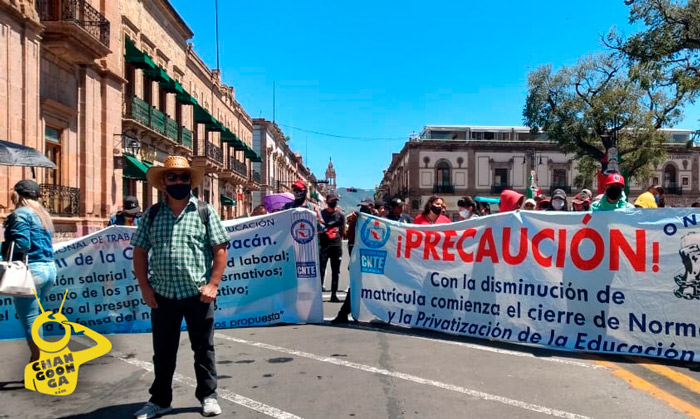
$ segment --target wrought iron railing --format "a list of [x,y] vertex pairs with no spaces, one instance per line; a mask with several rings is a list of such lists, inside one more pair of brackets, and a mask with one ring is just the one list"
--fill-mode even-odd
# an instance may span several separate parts
[[51,215],[58,216],[67,216],[65,217],[79,216],[80,188],[67,187],[58,185],[41,184],[41,195],[42,203]]
[[683,187],[677,183],[669,183],[668,185],[663,187],[664,189],[665,194],[678,195],[682,195],[683,189]]
[[192,149],[193,141],[192,136],[192,132],[183,126],[181,126],[180,129],[180,144],[181,144],[185,147]]
[[223,164],[223,153],[221,147],[217,146],[210,141],[206,141],[205,146],[206,144],[205,151],[205,156],[211,159]]
[[505,185],[501,184],[502,185],[493,185],[491,188],[491,193],[494,194],[499,194],[504,190],[508,189],[512,189],[513,188],[509,185]]
[[36,0],[36,8],[41,21],[51,21],[72,22],[79,26],[93,37],[98,40],[108,48],[110,44],[110,23],[98,10],[93,7],[85,0]]
[[454,185],[444,185],[434,184],[433,187],[433,193],[454,193]]
[[230,162],[231,166],[230,167],[235,171],[244,176],[247,176],[247,168],[246,164],[241,162],[234,158],[231,158]]

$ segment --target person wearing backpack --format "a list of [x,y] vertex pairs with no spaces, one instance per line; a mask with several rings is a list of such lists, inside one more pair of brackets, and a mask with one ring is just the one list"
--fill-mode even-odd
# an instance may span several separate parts
[[203,169],[190,167],[186,157],[169,156],[161,167],[152,166],[147,173],[148,184],[167,194],[165,201],[154,205],[146,211],[130,243],[134,246],[133,261],[134,270],[144,300],[151,309],[155,378],[150,389],[151,399],[133,415],[138,418],[151,418],[170,412],[172,399],[172,380],[175,370],[181,323],[184,317],[194,355],[197,384],[195,395],[201,403],[203,416],[214,416],[222,413],[216,395],[217,383],[214,344],[214,302],[226,263],[228,237],[214,208],[191,195],[191,187],[199,185],[204,175]]

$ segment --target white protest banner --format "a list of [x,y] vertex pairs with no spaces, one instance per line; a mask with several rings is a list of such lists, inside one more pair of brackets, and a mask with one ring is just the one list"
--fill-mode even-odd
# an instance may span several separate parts
[[585,213],[581,212],[515,212],[495,215],[457,223],[425,226],[399,224],[363,214],[358,222],[357,239],[350,263],[353,316],[360,321],[382,321],[393,325],[434,330],[453,334],[547,346],[554,349],[636,355],[688,361],[700,361],[700,225],[700,213],[693,208]]
[[[217,328],[270,325],[281,323],[317,323],[323,321],[321,287],[317,273],[318,259],[315,213],[307,210],[298,209],[262,216],[223,222],[229,236],[227,266],[221,281],[216,302],[215,320]],[[150,332],[150,309],[143,299],[132,269],[133,248],[129,243],[137,228],[113,226],[73,241],[55,244],[54,249],[58,271],[55,283],[49,294],[42,302],[44,309],[59,309],[65,290],[69,290],[62,311],[70,320],[87,326],[101,334]],[[12,298],[0,295],[0,340],[23,338],[24,333],[16,316]],[[50,322],[47,331],[52,332]]]

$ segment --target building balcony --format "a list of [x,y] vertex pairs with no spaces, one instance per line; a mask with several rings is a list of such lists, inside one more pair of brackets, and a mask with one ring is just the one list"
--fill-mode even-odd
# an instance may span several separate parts
[[80,188],[67,187],[58,185],[40,184],[42,204],[52,216],[71,217],[79,217]]
[[182,126],[180,126],[179,139],[179,144],[186,148],[190,150],[192,150],[192,132],[186,128]]
[[247,177],[247,167],[245,163],[241,162],[234,158],[231,158],[231,162],[230,160],[232,170],[236,171],[236,172],[245,177]]
[[454,193],[454,185],[444,185],[434,184],[433,187],[433,193]]
[[179,141],[179,134],[178,125],[176,121],[167,116],[164,116],[164,121],[165,135],[175,141]]
[[551,196],[555,190],[560,189],[564,191],[567,195],[567,196],[572,194],[572,188],[571,186],[559,185],[558,186],[552,185],[549,190],[549,195]]
[[206,157],[215,161],[223,165],[223,155],[222,148],[216,145],[209,141],[205,141],[205,155]]
[[512,189],[512,186],[510,185],[506,185],[500,184],[502,185],[492,185],[491,188],[491,194],[499,194],[503,191],[507,189]]
[[668,185],[663,187],[664,189],[664,193],[668,195],[682,195],[683,193],[683,188],[680,184],[676,183],[669,183]]
[[96,9],[85,0],[37,0],[35,4],[40,20],[46,28],[43,35],[42,46],[62,57],[79,64],[91,64],[97,59],[106,57],[110,52],[110,22]]
[[136,137],[141,137],[146,136],[150,137],[155,146],[159,144],[168,147],[175,147],[179,146],[183,148],[182,152],[189,152],[192,148],[192,132],[181,126],[174,120],[142,99],[135,96],[126,99],[125,104],[125,109],[123,122],[125,131],[134,131]]
[[245,164],[240,162],[234,157],[229,157],[225,169],[219,174],[223,178],[232,181],[232,183],[237,184],[245,184],[247,180],[247,168]]
[[222,173],[223,165],[223,153],[222,148],[207,140],[200,140],[197,149],[193,151],[195,155],[193,156],[192,165],[198,167],[203,167],[206,173]]

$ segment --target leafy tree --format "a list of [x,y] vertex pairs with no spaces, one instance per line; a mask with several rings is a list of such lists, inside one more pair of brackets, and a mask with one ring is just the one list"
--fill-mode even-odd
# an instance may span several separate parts
[[658,82],[659,78],[658,70],[640,66],[628,66],[615,52],[584,57],[575,65],[562,68],[555,72],[550,65],[541,66],[528,75],[528,93],[524,110],[524,123],[532,129],[533,133],[544,132],[550,140],[556,141],[562,151],[576,155],[583,176],[578,183],[583,183],[583,179],[592,178],[597,168],[607,170],[607,164],[602,161],[612,147],[617,148],[620,168],[639,180],[647,178],[652,168],[664,160],[666,135],[657,129],[673,125],[681,116],[680,107],[688,97],[684,91],[680,91],[673,85]]
[[630,23],[644,23],[645,29],[626,39],[611,29],[605,42],[610,47],[621,52],[634,63],[640,64],[648,68],[654,68],[657,72],[657,76],[663,75],[667,83],[674,83],[679,90],[688,92],[693,99],[700,88],[700,0],[691,0],[684,2],[665,0],[626,0],[625,4],[630,5]]

